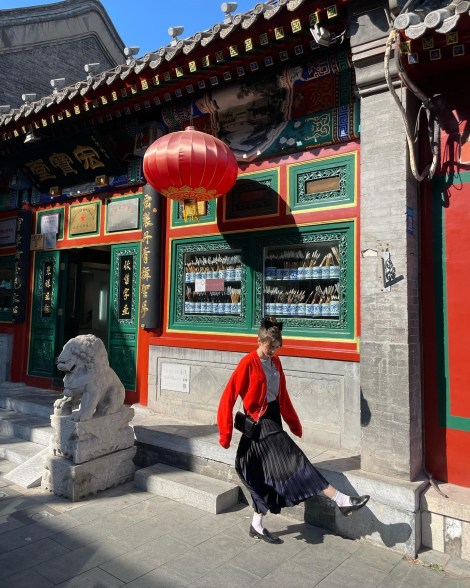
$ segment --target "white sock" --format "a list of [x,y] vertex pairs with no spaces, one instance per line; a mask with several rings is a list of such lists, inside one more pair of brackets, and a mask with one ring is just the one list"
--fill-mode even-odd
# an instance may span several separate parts
[[349,506],[351,505],[350,498],[349,496],[342,493],[337,490],[335,495],[331,498],[339,507]]
[[263,534],[263,514],[254,512],[252,522],[252,526],[258,533]]

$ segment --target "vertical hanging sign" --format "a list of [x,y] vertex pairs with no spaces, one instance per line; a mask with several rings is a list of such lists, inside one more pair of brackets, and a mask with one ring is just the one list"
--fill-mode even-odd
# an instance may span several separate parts
[[51,318],[52,314],[52,293],[53,287],[54,265],[55,261],[51,259],[43,262],[42,282],[41,317],[47,319]]
[[161,225],[162,221],[161,208],[161,196],[153,187],[148,184],[144,187],[143,195],[142,216],[142,236],[141,273],[141,291],[140,328],[153,329],[158,328],[160,324],[161,276]]
[[121,255],[119,261],[119,292],[118,296],[119,300],[118,315],[119,320],[132,320],[133,298],[133,289],[132,289],[134,273],[134,264],[135,260],[133,255]]
[[30,259],[30,249],[29,242],[31,231],[31,212],[27,210],[19,210],[18,215],[16,229],[16,247],[13,286],[12,307],[12,314],[14,322],[23,322],[26,317],[26,302],[28,291],[29,263]]

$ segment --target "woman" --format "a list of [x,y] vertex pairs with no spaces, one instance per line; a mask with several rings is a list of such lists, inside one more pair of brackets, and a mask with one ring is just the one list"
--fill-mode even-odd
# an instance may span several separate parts
[[345,516],[363,507],[370,496],[350,497],[336,490],[309,461],[305,455],[289,436],[283,431],[281,416],[295,436],[302,437],[302,426],[287,391],[285,378],[279,358],[275,355],[282,344],[282,324],[271,317],[262,321],[258,336],[258,348],[243,358],[234,371],[221,397],[218,412],[219,442],[225,448],[230,447],[233,425],[233,410],[237,397],[241,395],[245,412],[259,423],[259,436],[255,439],[242,435],[237,452],[235,467],[238,474],[251,493],[254,513],[249,532],[250,536],[262,539],[269,543],[283,543],[280,539],[263,527],[263,517],[268,511],[277,515],[283,507],[295,505],[321,492],[334,501]]

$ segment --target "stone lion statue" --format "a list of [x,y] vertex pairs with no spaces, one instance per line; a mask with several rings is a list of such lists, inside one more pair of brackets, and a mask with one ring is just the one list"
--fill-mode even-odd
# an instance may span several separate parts
[[[102,340],[91,334],[78,336],[69,340],[64,346],[57,360],[57,368],[64,372],[64,396],[54,402],[54,415],[72,415],[72,419],[77,422],[90,420],[94,415],[99,416],[116,413],[123,404],[125,396],[125,388],[114,371],[109,365],[107,352]],[[78,410],[73,410],[79,405]]]

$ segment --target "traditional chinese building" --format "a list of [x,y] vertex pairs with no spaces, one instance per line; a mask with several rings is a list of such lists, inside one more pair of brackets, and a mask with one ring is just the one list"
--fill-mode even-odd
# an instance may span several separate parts
[[[173,41],[155,52],[67,86],[33,104],[4,114],[0,120],[1,175],[13,206],[2,214],[5,270],[2,333],[15,342],[10,379],[46,388],[60,385],[54,359],[64,342],[78,333],[93,332],[105,341],[112,366],[125,384],[128,402],[137,402],[167,416],[175,415],[195,426],[213,424],[220,394],[235,364],[255,344],[260,318],[269,313],[284,320],[283,362],[291,394],[304,426],[303,447],[341,488],[374,497],[361,520],[352,522],[306,508],[305,518],[353,538],[361,537],[415,554],[422,543],[450,550],[446,524],[458,525],[448,512],[431,510],[428,475],[464,487],[469,486],[465,459],[466,411],[458,352],[450,365],[442,347],[443,315],[460,325],[466,314],[444,314],[443,210],[451,244],[465,245],[457,218],[465,214],[464,191],[456,192],[465,161],[452,156],[454,175],[449,180],[448,143],[464,149],[467,114],[448,84],[438,88],[451,99],[450,107],[439,111],[440,128],[435,126],[431,66],[448,73],[465,71],[470,17],[465,2],[441,3],[436,25],[425,24],[422,35],[412,38],[408,26],[418,26],[436,12],[420,1],[402,14],[418,14],[401,28],[401,6],[383,1],[341,3],[271,0],[244,14],[226,14],[223,22],[190,38]],[[240,169],[235,187],[221,198],[198,203],[197,213],[186,217],[182,206],[150,189],[142,173],[142,157],[154,139],[188,126],[221,138],[235,155]],[[443,389],[450,368],[457,384],[446,392],[457,403],[444,412]],[[432,193],[455,191],[462,208],[453,217],[447,201]],[[430,111],[433,142],[429,145],[420,105]],[[447,127],[441,115],[459,108],[456,125]],[[419,119],[420,148],[415,150],[411,131]],[[437,138],[444,138],[442,157],[434,158]],[[458,551],[465,557],[465,538],[462,530]],[[431,43],[444,60],[430,59]],[[464,289],[462,273],[452,275]]]

